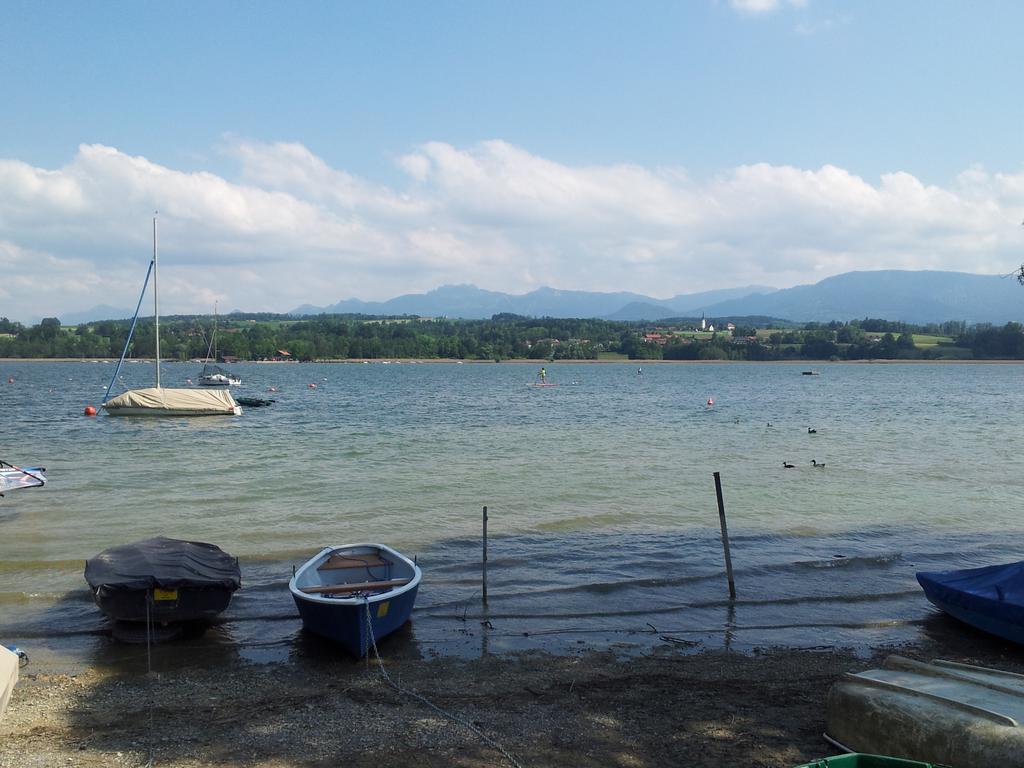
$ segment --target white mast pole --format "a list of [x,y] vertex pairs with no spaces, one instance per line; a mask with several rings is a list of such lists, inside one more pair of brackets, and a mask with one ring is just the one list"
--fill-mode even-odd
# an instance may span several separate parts
[[153,266],[154,300],[155,338],[155,347],[156,387],[161,388],[160,372],[159,299],[157,265],[157,218],[154,214],[153,223]]

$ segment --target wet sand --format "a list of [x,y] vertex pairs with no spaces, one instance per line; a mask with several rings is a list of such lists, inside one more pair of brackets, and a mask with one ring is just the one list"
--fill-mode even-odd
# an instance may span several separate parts
[[234,660],[218,666],[147,672],[86,669],[75,675],[33,664],[25,668],[0,731],[0,767],[15,768],[42,766],[145,766],[188,768],[216,766],[385,768],[391,766],[664,766],[711,767],[792,766],[837,751],[823,740],[826,695],[831,684],[844,672],[870,668],[891,652],[925,660],[936,657],[1024,672],[1020,651],[937,616],[939,633],[929,633],[918,644],[868,651],[773,649],[746,654],[722,651],[693,653],[667,645],[643,656],[626,658],[587,649],[576,654],[520,653],[466,660],[443,655],[429,660],[387,659],[387,643],[383,650],[388,676],[403,688],[418,692],[462,722],[456,722],[386,682],[378,665],[345,657],[263,664]]

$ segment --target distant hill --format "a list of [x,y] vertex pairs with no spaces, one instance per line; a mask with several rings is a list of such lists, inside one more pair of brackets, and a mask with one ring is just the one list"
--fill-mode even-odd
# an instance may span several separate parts
[[[379,303],[352,298],[329,306],[302,305],[288,313],[294,316],[324,314],[403,315],[480,319],[503,313],[532,317],[585,318],[658,321],[674,318],[698,318],[702,315],[716,321],[761,316],[799,323],[808,322],[848,321],[867,317],[920,324],[958,320],[970,324],[1024,321],[1024,288],[1013,279],[958,272],[885,270],[847,273],[827,278],[817,283],[780,290],[758,285],[679,295],[663,300],[629,292],[607,293],[540,288],[522,296],[484,290],[471,285],[446,285],[422,294],[407,294]],[[58,315],[63,324],[130,318],[133,313],[128,309],[99,305],[88,310]]]
[[613,313],[603,316],[605,320],[658,320],[675,317],[692,315],[696,310],[698,316],[702,307],[729,300],[771,293],[778,289],[761,286],[747,286],[742,288],[722,289],[690,294],[682,294],[663,301],[651,300],[632,302]]
[[424,294],[407,294],[383,302],[368,302],[357,299],[348,299],[326,307],[304,305],[291,311],[293,315],[360,313],[378,315],[399,315],[440,316],[469,319],[488,318],[501,312],[533,317],[594,318],[625,320],[652,320],[689,313],[701,305],[775,289],[756,286],[680,295],[666,301],[628,292],[605,293],[561,290],[543,287],[522,296],[484,290],[471,285],[445,285]]
[[[77,325],[85,323],[107,320],[118,320],[132,317],[134,313],[132,309],[118,308],[107,305],[98,305],[90,309],[78,312],[72,312],[60,315],[59,319],[63,325]],[[32,320],[33,324],[39,320]]]
[[867,272],[853,272],[827,278],[815,284],[798,286],[768,294],[724,301],[699,308],[707,316],[765,315],[800,322],[840,320],[845,321],[867,317],[921,324],[959,319],[971,324],[988,322],[998,324],[1024,319],[1024,289],[1014,280],[997,276],[952,272],[883,270]]
[[424,294],[409,294],[384,302],[364,302],[353,299],[325,308],[304,306],[292,314],[338,313],[401,314],[479,319],[505,312],[534,317],[587,318],[655,321],[678,317],[701,317],[719,320],[756,316],[771,317],[794,322],[848,321],[867,317],[920,324],[956,320],[974,324],[987,322],[997,324],[1024,320],[1024,289],[1014,280],[996,276],[954,272],[884,270],[847,273],[827,278],[817,283],[780,290],[757,286],[681,295],[662,300],[631,293],[596,293],[542,288],[522,296],[482,290],[471,285],[445,286]]

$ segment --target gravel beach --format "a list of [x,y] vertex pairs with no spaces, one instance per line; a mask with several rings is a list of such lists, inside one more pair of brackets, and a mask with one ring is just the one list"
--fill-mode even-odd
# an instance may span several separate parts
[[86,669],[76,674],[50,672],[34,663],[25,669],[0,730],[0,767],[15,768],[42,766],[248,766],[270,768],[297,766],[565,766],[792,766],[836,751],[822,739],[827,688],[843,673],[872,667],[891,651],[919,659],[939,657],[1017,671],[1024,669],[1016,650],[937,617],[942,632],[912,646],[861,653],[830,648],[815,650],[774,649],[745,654],[723,651],[688,653],[668,647],[634,658],[587,650],[573,655],[518,653],[469,660],[442,656],[428,660],[385,660],[386,673],[402,688],[420,693],[459,722],[389,685],[377,663],[348,658],[268,664],[235,661],[224,665],[127,674]]

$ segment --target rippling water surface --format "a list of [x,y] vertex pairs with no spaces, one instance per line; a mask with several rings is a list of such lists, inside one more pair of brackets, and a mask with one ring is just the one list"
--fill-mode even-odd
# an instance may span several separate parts
[[[13,492],[0,500],[0,639],[77,662],[102,663],[118,653],[81,577],[85,560],[109,546],[158,535],[214,542],[240,559],[244,582],[220,624],[190,643],[208,654],[229,653],[260,661],[328,651],[303,633],[285,584],[293,568],[325,544],[380,540],[418,557],[425,576],[413,622],[386,646],[395,654],[474,653],[514,648],[611,647],[627,651],[666,642],[709,647],[872,645],[909,640],[942,625],[918,590],[913,572],[1022,559],[1020,437],[1024,423],[1024,367],[1016,365],[822,365],[815,377],[792,365],[748,364],[628,365],[548,365],[550,388],[530,387],[535,367],[521,364],[252,364],[232,366],[244,381],[240,394],[278,399],[269,409],[247,409],[241,418],[149,419],[81,416],[86,404],[98,405],[113,369],[109,363],[0,363],[0,457],[15,464],[47,466],[47,487]],[[739,601],[728,603],[712,472],[722,473]],[[482,505],[490,515],[489,606],[480,602],[480,530]],[[164,364],[164,385],[183,385],[200,365]],[[151,386],[152,365],[128,364],[126,386]]]

